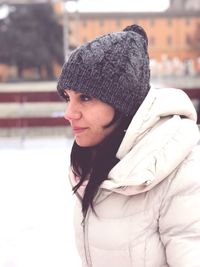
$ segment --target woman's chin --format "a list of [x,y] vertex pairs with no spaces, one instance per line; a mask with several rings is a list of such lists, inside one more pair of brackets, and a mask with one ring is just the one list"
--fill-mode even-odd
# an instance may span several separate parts
[[98,141],[93,139],[92,141],[92,139],[88,140],[87,138],[82,138],[79,136],[75,136],[75,141],[78,146],[83,147],[90,147],[95,146],[99,143]]

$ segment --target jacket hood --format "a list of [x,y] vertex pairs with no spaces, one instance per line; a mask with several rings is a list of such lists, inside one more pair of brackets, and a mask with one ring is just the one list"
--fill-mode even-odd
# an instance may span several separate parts
[[147,191],[159,183],[175,170],[178,165],[188,156],[200,138],[198,126],[196,125],[197,115],[195,109],[190,99],[182,90],[171,88],[167,88],[157,89],[151,88],[147,96],[133,118],[128,128],[116,155],[120,160],[111,170],[106,181],[102,183],[101,188],[110,190],[127,195],[132,195]]

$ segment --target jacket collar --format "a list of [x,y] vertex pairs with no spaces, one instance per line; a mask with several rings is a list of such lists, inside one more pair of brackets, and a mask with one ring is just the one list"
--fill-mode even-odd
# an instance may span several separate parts
[[100,187],[111,190],[124,194],[137,194],[149,190],[168,176],[188,155],[199,140],[199,131],[196,122],[197,118],[195,108],[186,94],[181,90],[169,88],[163,89],[151,89],[147,96],[135,115],[124,137],[117,153],[117,157],[121,160],[117,163],[110,172],[107,181],[106,179]]

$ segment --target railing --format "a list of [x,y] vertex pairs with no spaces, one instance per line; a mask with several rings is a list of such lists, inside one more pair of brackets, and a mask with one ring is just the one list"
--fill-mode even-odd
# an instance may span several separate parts
[[9,92],[0,92],[0,103],[9,103],[14,102],[18,103],[33,102],[60,102],[61,100],[57,92],[51,91],[35,91],[37,92],[30,91],[26,91],[18,92],[13,91]]
[[[26,116],[26,114],[22,114],[23,112],[23,108],[20,116],[12,117],[0,117],[0,128],[12,128],[29,127],[62,126],[66,126],[67,124],[66,120],[64,119],[62,115],[55,115],[50,114],[45,116],[39,115],[41,116],[33,116],[35,115],[30,116]],[[16,103],[21,105],[29,103],[44,103],[44,105],[48,105],[48,103],[56,103],[61,102],[61,99],[57,93],[52,91],[46,92],[26,92],[22,91],[24,92],[1,92],[0,95],[0,103],[6,104],[7,103],[11,104],[12,103]]]
[[[0,128],[13,128],[38,127],[53,126],[51,127],[58,126],[66,126],[67,124],[66,120],[64,119],[62,114],[58,112],[57,116],[51,114],[43,116],[36,116],[32,115],[26,116],[26,114],[22,114],[20,116],[12,117],[4,117],[0,116]],[[23,106],[23,104],[32,103],[44,103],[44,106],[48,102],[53,103],[57,103],[61,102],[61,98],[59,96],[56,91],[27,91],[18,92],[12,91],[7,92],[3,91],[5,92],[0,92],[0,103],[4,104],[9,103],[14,103],[19,104]],[[198,123],[200,123],[200,88],[194,88],[190,89],[183,89],[188,95],[191,99],[197,103],[196,107],[198,115]]]

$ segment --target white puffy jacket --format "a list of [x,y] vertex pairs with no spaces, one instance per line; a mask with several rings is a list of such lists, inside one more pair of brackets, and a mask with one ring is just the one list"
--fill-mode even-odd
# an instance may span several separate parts
[[75,229],[77,245],[84,267],[186,267],[200,267],[200,150],[197,145],[200,137],[198,128],[196,124],[196,112],[191,102],[185,93],[180,90],[168,88],[169,89],[151,89],[132,121],[119,148],[117,156],[121,161],[109,172],[109,179],[103,182],[95,199],[95,207],[96,215],[89,209],[84,225],[82,223],[81,203],[78,197],[75,209]]

